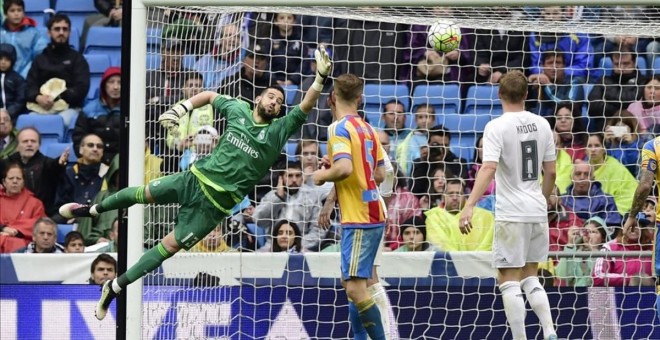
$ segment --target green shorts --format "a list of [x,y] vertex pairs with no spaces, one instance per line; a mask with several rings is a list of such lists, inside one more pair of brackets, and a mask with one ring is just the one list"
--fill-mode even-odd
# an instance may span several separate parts
[[218,226],[229,214],[235,203],[230,192],[217,192],[203,185],[191,171],[186,171],[153,180],[148,185],[151,196],[157,204],[180,203],[180,208],[176,218],[176,223],[174,231],[176,241],[183,249],[188,250]]

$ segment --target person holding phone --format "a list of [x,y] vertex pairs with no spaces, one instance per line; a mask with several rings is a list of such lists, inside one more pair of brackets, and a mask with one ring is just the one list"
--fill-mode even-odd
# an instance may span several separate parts
[[640,156],[640,151],[647,140],[646,135],[640,134],[638,127],[639,125],[636,118],[628,110],[622,110],[614,117],[607,120],[604,129],[604,142],[608,155],[616,159],[625,166],[635,177],[639,171],[638,160]]

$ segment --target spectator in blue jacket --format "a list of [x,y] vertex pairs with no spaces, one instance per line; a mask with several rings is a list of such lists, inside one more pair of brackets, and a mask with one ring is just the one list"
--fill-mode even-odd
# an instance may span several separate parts
[[[532,32],[529,37],[529,45],[531,64],[530,74],[538,74],[542,73],[542,54],[547,51],[559,50],[565,53],[566,77],[569,79],[578,77],[584,80],[588,78],[589,69],[593,67],[593,53],[592,48],[589,42],[589,37],[585,34],[576,33],[565,34],[550,32],[540,32],[538,33]],[[541,15],[544,21],[553,21],[564,20],[562,9],[560,6],[543,7]]]
[[3,12],[6,18],[0,27],[0,42],[5,43],[9,43],[15,47],[17,56],[14,65],[14,70],[20,74],[23,78],[26,78],[34,58],[42,52],[47,45],[47,41],[36,28],[37,24],[35,20],[25,16],[25,5],[23,0],[5,0],[3,4]]
[[579,160],[574,164],[572,176],[573,183],[568,187],[566,194],[561,197],[562,204],[575,212],[577,216],[584,220],[587,220],[596,216],[604,219],[608,225],[620,225],[622,217],[618,211],[614,198],[610,195],[608,195],[602,190],[600,182],[595,181],[592,171],[591,166],[583,161]]
[[78,116],[72,138],[74,143],[74,148],[77,150],[84,135],[95,134],[103,140],[104,144],[102,163],[109,165],[114,157],[119,151],[120,122],[121,80],[121,69],[118,67],[109,67],[103,74],[100,84],[100,94],[99,98],[93,100],[84,106],[82,114]]
[[16,61],[16,50],[12,45],[4,43],[0,43],[0,108],[6,109],[14,123],[19,114],[24,112],[26,100],[25,98],[26,84],[25,80],[12,68]]

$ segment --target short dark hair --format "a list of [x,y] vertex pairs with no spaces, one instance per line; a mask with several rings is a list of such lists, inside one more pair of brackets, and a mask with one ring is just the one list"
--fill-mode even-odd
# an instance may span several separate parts
[[547,58],[553,57],[557,58],[560,57],[564,63],[566,63],[566,59],[563,52],[558,50],[549,50],[551,51],[546,51],[542,53],[541,60],[541,64],[544,64]]
[[3,4],[3,11],[5,15],[6,15],[9,9],[12,5],[16,5],[20,7],[24,10],[25,10],[25,5],[23,0],[5,0]]
[[613,55],[617,55],[620,59],[622,55],[631,55],[632,60],[637,66],[637,53],[632,49],[629,46],[623,45],[617,49],[609,53],[609,57],[613,60]]
[[10,170],[15,168],[20,170],[24,180],[25,176],[25,175],[23,166],[18,162],[11,162],[7,164],[6,164],[4,168],[4,170],[0,179],[3,180],[6,178],[9,171]]
[[449,138],[449,140],[451,140],[451,136],[449,131],[442,125],[437,125],[432,127],[429,131],[428,142],[430,143],[432,135],[433,136],[439,136],[444,138],[445,137]]
[[465,193],[466,185],[465,181],[462,178],[458,177],[452,177],[446,179],[446,186],[451,185],[449,184],[453,185],[460,184],[462,189],[463,193]]
[[194,71],[187,71],[183,73],[183,83],[187,82],[189,80],[194,79],[198,79],[203,81],[204,79],[202,74],[198,72]]
[[272,84],[262,90],[260,94],[260,96],[263,96],[266,92],[267,90],[272,89],[273,89],[280,92],[283,95],[284,99],[283,104],[286,104],[286,94],[284,89],[280,86],[276,84]]
[[99,264],[97,263],[103,262],[112,264],[115,270],[116,273],[117,271],[117,262],[113,257],[106,253],[101,253],[103,254],[98,255],[93,261],[90,268],[90,273],[94,273],[95,267]]
[[404,112],[405,110],[405,105],[400,100],[396,99],[391,99],[383,105],[383,113],[385,113],[386,107],[391,104],[400,105],[404,108]]
[[298,161],[288,161],[286,165],[286,169],[285,170],[291,169],[295,169],[302,170],[302,164]]
[[65,237],[64,243],[64,247],[66,247],[72,242],[76,240],[82,240],[84,244],[84,239],[83,235],[80,232],[76,231],[70,231]]
[[48,30],[50,30],[54,24],[63,21],[65,21],[69,27],[70,29],[71,27],[71,20],[66,14],[58,13],[54,15],[48,20],[47,26]]

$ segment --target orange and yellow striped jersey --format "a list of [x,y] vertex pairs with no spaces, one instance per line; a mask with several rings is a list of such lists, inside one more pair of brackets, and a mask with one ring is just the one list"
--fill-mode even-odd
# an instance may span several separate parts
[[382,147],[375,131],[370,125],[357,115],[348,115],[330,125],[328,141],[328,151],[331,164],[343,158],[349,159],[352,163],[353,171],[348,177],[335,183],[335,188],[340,209],[342,228],[369,228],[383,226],[385,222],[385,213],[379,200],[380,194],[374,176],[376,168],[384,164]]
[[[658,162],[660,159],[660,137],[657,137],[645,143],[642,149],[642,160],[641,169],[645,169],[655,174],[656,178],[656,183],[660,183],[660,173],[658,170]],[[660,216],[660,205],[658,205],[657,210],[658,216]]]

